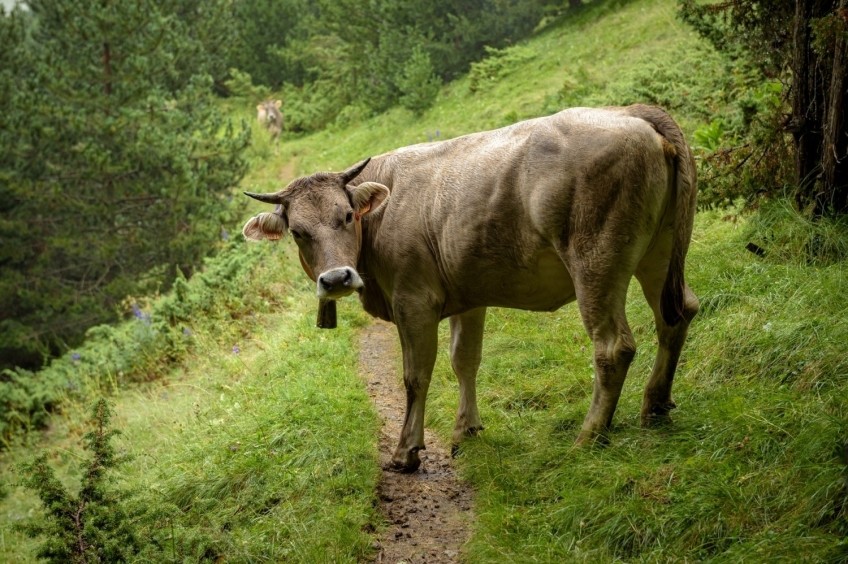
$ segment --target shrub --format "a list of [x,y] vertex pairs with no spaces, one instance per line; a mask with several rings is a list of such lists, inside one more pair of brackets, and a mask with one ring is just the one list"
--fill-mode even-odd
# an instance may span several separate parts
[[151,380],[160,377],[171,365],[184,357],[192,342],[191,325],[242,315],[253,308],[261,306],[261,296],[252,296],[244,291],[254,267],[271,248],[259,245],[245,247],[240,237],[216,257],[207,260],[205,269],[187,280],[180,272],[170,292],[146,305],[130,301],[131,318],[117,326],[101,325],[89,329],[84,344],[52,362],[47,367],[35,372],[19,368],[0,372],[0,442],[7,445],[15,435],[44,426],[50,413],[69,400],[83,401],[126,382]]
[[428,54],[417,45],[411,56],[404,66],[401,75],[398,80],[398,87],[402,94],[400,100],[401,105],[419,115],[429,108],[433,103],[441,87],[441,80],[436,76],[434,67]]
[[116,454],[110,439],[118,432],[108,428],[112,412],[107,402],[101,398],[94,406],[91,423],[93,430],[85,435],[84,448],[92,457],[81,464],[82,480],[77,494],[71,491],[58,480],[45,454],[21,468],[22,484],[36,492],[43,505],[44,513],[33,518],[21,527],[28,536],[42,540],[37,555],[52,562],[123,562],[139,551],[141,544],[134,531],[130,516],[124,511],[121,501],[126,494],[109,486],[109,472],[119,466],[122,460]]

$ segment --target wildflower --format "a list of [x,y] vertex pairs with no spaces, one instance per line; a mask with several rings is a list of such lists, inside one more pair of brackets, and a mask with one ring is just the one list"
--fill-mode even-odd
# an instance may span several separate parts
[[238,345],[236,344],[237,345],[233,345],[232,350],[233,354],[237,355],[240,353],[240,349]]
[[224,228],[222,228],[221,231],[221,239],[224,241],[228,241],[229,239],[229,232]]
[[184,327],[182,331],[182,333],[186,336],[191,336],[192,334],[192,332],[190,328],[188,327]]
[[137,304],[133,304],[132,309],[133,314],[135,318],[141,321],[146,325],[150,325],[151,321],[151,317],[149,313],[144,312]]
[[71,358],[74,363],[76,363],[80,361],[81,359],[81,354],[77,352],[73,352],[71,355]]

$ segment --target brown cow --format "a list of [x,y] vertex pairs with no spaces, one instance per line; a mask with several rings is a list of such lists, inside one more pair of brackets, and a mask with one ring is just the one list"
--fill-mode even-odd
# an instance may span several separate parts
[[275,194],[246,194],[277,206],[275,211],[262,213],[248,221],[242,230],[247,240],[278,239],[288,230],[296,240],[305,269],[316,282],[319,299],[339,299],[357,290],[366,312],[397,324],[402,347],[407,409],[402,434],[391,464],[398,470],[413,471],[420,465],[425,401],[436,355],[438,322],[450,317],[452,366],[459,380],[460,400],[453,441],[483,429],[476,402],[475,380],[480,361],[486,306],[552,311],[576,299],[585,328],[593,341],[595,374],[593,399],[577,440],[582,444],[605,438],[636,347],[624,313],[629,280],[635,275],[654,314],[659,340],[658,356],[645,390],[641,415],[644,426],[665,417],[674,406],[671,396],[672,381],[690,321],[697,312],[699,302],[684,282],[684,261],[691,235],[696,201],[696,177],[692,155],[677,124],[660,108],[637,106],[601,109],[577,108],[492,131],[399,149],[360,163],[341,173],[318,173],[296,180]]
[[281,100],[271,101],[273,100],[267,100],[256,106],[257,112],[257,119],[271,134],[272,141],[276,141],[281,133],[283,122],[283,118],[280,109],[282,104]]

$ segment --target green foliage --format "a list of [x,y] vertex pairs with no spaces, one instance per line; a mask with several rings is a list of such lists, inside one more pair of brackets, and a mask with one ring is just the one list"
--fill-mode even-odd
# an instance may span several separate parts
[[419,115],[431,107],[441,88],[441,82],[434,72],[434,68],[429,55],[420,48],[416,46],[403,68],[401,75],[396,82],[401,93],[400,103],[403,107],[410,110]]
[[159,378],[188,353],[194,342],[192,326],[202,323],[230,319],[262,306],[261,296],[245,294],[244,290],[252,269],[268,251],[257,245],[244,249],[241,241],[232,244],[215,258],[207,260],[205,268],[188,280],[179,273],[170,292],[146,306],[132,304],[132,318],[116,326],[102,325],[91,328],[84,343],[37,372],[28,371],[21,368],[4,371],[0,383],[0,441],[5,444],[22,431],[44,427],[51,412],[70,400],[85,401],[100,393],[112,391],[129,382],[144,382]]
[[848,221],[844,218],[824,218],[814,221],[795,210],[786,200],[777,200],[764,205],[748,221],[746,236],[764,249],[767,260],[785,264],[819,265],[823,266],[836,264],[848,260]]
[[[350,0],[325,0],[305,4],[299,0],[286,0],[274,2],[243,3],[236,9],[244,44],[250,46],[246,59],[237,57],[233,65],[248,72],[260,83],[276,87],[283,83],[287,127],[295,131],[313,131],[328,126],[350,105],[357,112],[364,108],[364,118],[399,104],[419,115],[431,105],[442,81],[456,78],[473,61],[483,57],[488,47],[501,48],[529,35],[542,19],[542,2],[538,0],[476,0],[465,2],[420,2],[409,0],[383,0],[367,3]],[[273,65],[275,74],[261,70],[260,66]],[[341,122],[350,123],[349,110]]]
[[[179,427],[162,430],[175,438],[169,448],[155,447],[159,465],[138,479],[155,486],[134,502],[154,508],[161,516],[144,520],[152,542],[142,555],[155,562],[166,556],[181,559],[261,559],[301,562],[366,560],[371,544],[368,533],[377,519],[372,506],[378,471],[373,437],[378,423],[356,378],[356,352],[351,343],[351,327],[342,327],[330,336],[316,335],[312,307],[282,305],[274,336],[258,329],[250,338],[259,338],[269,349],[254,358],[246,346],[238,353],[217,353],[205,384],[215,392],[211,395],[201,390],[192,401],[202,401],[189,408]],[[158,412],[153,418],[157,425],[169,425],[170,415]],[[287,256],[283,268],[294,275],[296,257]]]
[[696,147],[704,149],[708,151],[715,151],[720,145],[723,136],[725,132],[724,126],[721,120],[715,119],[714,120],[696,130],[693,134],[693,139]]
[[191,273],[217,239],[222,225],[229,220],[229,192],[246,170],[241,156],[248,142],[249,130],[222,119],[211,95],[212,77],[219,73],[212,45],[222,40],[224,2],[203,3],[187,0],[163,5],[153,2],[107,4],[45,0],[28,2],[29,12],[16,11],[0,20],[10,55],[0,76],[5,119],[0,137],[0,166],[3,218],[0,228],[4,242],[0,265],[0,328],[0,366],[38,366],[44,359],[78,344],[88,326],[114,320],[117,306],[126,294],[150,292],[169,284],[178,269]]
[[317,14],[316,4],[306,0],[252,0],[232,3],[234,15],[229,23],[238,35],[230,55],[229,65],[249,74],[258,84],[277,89],[284,83],[303,84],[310,71],[298,53],[298,44],[309,36],[311,23]]
[[23,485],[36,492],[43,506],[44,512],[22,526],[27,535],[42,540],[37,555],[51,562],[125,562],[140,550],[142,544],[133,527],[132,520],[123,507],[121,501],[125,494],[110,486],[109,473],[122,463],[110,441],[117,432],[108,428],[113,410],[102,398],[94,407],[91,422],[93,430],[85,435],[84,448],[92,457],[81,464],[82,478],[78,493],[73,493],[58,479],[48,462],[48,455],[44,454],[20,469]]
[[[791,185],[797,208],[813,216],[848,213],[848,135],[842,98],[846,88],[845,59],[848,54],[848,46],[843,4],[836,0],[797,3],[784,0],[765,4],[756,0],[728,2],[698,2],[694,0],[678,0],[680,17],[755,79],[737,93],[749,127],[733,140],[736,144],[723,146],[710,164],[717,176],[742,176],[733,186],[719,186],[710,203],[727,204],[740,197],[750,204],[763,197],[779,197]],[[782,88],[776,86],[779,80],[787,84]]]
[[[200,276],[175,284],[174,294],[150,301],[131,324],[144,326],[148,315],[152,326],[165,314],[191,318],[190,353],[179,361],[167,380],[126,387],[113,396],[121,427],[116,447],[128,453],[128,461],[120,466],[120,487],[132,495],[122,496],[115,508],[132,517],[129,525],[142,544],[129,560],[145,562],[231,560],[267,560],[293,562],[353,562],[366,560],[372,554],[372,532],[379,524],[373,498],[379,473],[374,438],[380,427],[356,371],[355,333],[365,320],[356,303],[340,304],[340,328],[326,333],[314,329],[314,301],[300,299],[311,291],[304,278],[293,245],[248,245],[242,242],[227,262],[217,256],[207,270],[240,273],[221,289],[212,279],[196,286]],[[10,525],[36,510],[15,488],[8,500],[0,500],[0,560],[25,561],[35,552]],[[64,484],[75,480],[77,460],[58,431],[41,437],[40,447],[50,451],[57,478]],[[30,459],[31,446],[15,447],[0,456],[0,485],[5,481],[5,464],[16,458]],[[67,403],[65,416],[53,416],[54,428],[70,423],[74,431],[78,426],[71,401]],[[236,258],[246,253],[253,257],[245,263]],[[212,314],[201,314],[196,308],[208,307]]]
[[243,98],[252,101],[266,99],[270,97],[271,93],[269,88],[261,85],[254,85],[251,75],[236,68],[231,68],[229,72],[229,77],[225,82],[225,86],[231,95],[239,98]]
[[514,46],[502,49],[486,48],[486,58],[471,64],[468,76],[469,91],[475,92],[490,81],[499,81],[515,71],[519,70],[537,55],[526,46]]

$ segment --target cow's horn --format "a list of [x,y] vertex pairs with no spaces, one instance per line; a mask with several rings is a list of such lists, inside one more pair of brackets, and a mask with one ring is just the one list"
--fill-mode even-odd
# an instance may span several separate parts
[[281,192],[272,193],[268,194],[261,194],[249,192],[244,192],[245,195],[260,201],[271,204],[283,204],[283,197]]
[[370,156],[363,161],[354,165],[345,171],[341,173],[342,178],[345,184],[346,184],[353,180],[357,176],[358,176],[371,160]]

